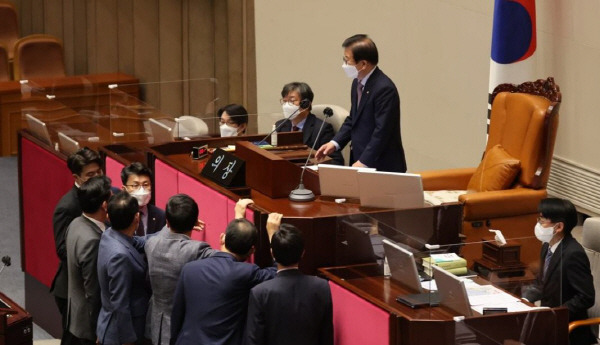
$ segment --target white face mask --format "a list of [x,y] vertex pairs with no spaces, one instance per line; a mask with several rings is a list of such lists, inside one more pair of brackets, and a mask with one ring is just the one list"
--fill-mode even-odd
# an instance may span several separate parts
[[547,227],[543,227],[540,223],[537,223],[534,230],[535,235],[537,239],[544,243],[548,243],[553,238],[554,232],[554,226]]
[[237,136],[238,132],[238,128],[230,126],[226,124],[222,124],[221,126],[220,124],[220,131],[221,137],[228,137]]
[[297,111],[301,108],[297,105],[293,105],[295,104],[287,102],[282,105],[283,115],[283,117],[287,119],[290,115],[296,112],[293,116],[289,118],[289,120],[293,120],[296,116],[297,117],[300,112],[301,111]]
[[141,207],[147,205],[151,198],[151,192],[147,190],[142,187],[141,187],[129,194],[133,196],[137,199],[139,207]]
[[354,79],[358,77],[359,72],[354,65],[349,65],[346,63],[345,62],[342,66],[343,69],[347,77],[351,79]]

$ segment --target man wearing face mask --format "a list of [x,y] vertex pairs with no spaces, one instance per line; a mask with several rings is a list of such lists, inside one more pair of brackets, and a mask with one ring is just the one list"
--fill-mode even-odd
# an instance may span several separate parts
[[317,159],[343,148],[351,141],[350,164],[355,167],[366,167],[375,168],[380,171],[401,172],[406,172],[406,163],[400,133],[400,99],[395,84],[377,67],[378,61],[378,53],[376,45],[367,35],[359,34],[346,39],[343,43],[344,54],[342,67],[347,76],[353,80],[351,92],[351,110],[340,129],[333,139],[319,148],[316,155]]
[[[534,230],[534,234],[543,244],[540,257],[540,268],[535,285],[524,288],[523,298],[531,302],[541,300],[541,306],[550,307],[566,306],[569,311],[569,322],[588,318],[587,309],[593,306],[595,301],[595,291],[588,258],[583,248],[571,235],[571,231],[577,224],[577,213],[573,204],[567,200],[555,198],[548,198],[541,201],[538,208],[539,217]],[[595,344],[590,326],[577,328],[569,334],[570,344]]]
[[142,164],[138,162],[134,162],[124,168],[121,172],[121,179],[123,184],[122,189],[126,191],[136,198],[138,202],[140,215],[140,222],[135,234],[137,236],[142,236],[160,231],[166,224],[165,212],[161,209],[153,205],[149,204],[151,197],[152,186],[151,181],[152,174],[150,170]]
[[242,106],[237,104],[230,104],[223,107],[218,110],[217,114],[220,120],[220,133],[221,137],[227,137],[245,135],[248,123],[248,113],[246,109]]
[[76,341],[69,332],[67,328],[67,313],[68,279],[66,237],[67,228],[74,219],[82,215],[82,209],[78,197],[78,189],[88,180],[96,176],[102,176],[103,174],[101,158],[96,152],[86,147],[84,147],[69,156],[67,160],[67,166],[71,172],[74,179],[74,185],[59,201],[54,211],[53,218],[53,227],[56,251],[57,255],[60,260],[58,269],[52,283],[50,291],[54,297],[60,313],[62,317],[63,335],[61,339],[61,344],[71,344]]
[[[316,138],[323,122],[310,112],[312,108],[304,109],[300,109],[300,102],[306,98],[312,103],[314,95],[308,84],[301,82],[293,82],[285,85],[280,93],[282,97],[281,101],[284,119],[277,121],[275,125],[278,132],[284,132],[299,131],[303,132],[303,143],[311,148],[313,145],[317,148],[330,141],[334,135],[334,131],[331,124],[325,123],[318,138]],[[333,151],[328,156],[333,160],[330,164],[344,165],[344,160],[340,151]],[[315,139],[317,141],[315,146]]]

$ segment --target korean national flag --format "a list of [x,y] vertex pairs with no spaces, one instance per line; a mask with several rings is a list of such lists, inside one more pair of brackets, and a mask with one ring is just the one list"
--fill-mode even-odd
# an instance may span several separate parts
[[534,60],[536,48],[536,25],[535,0],[495,0],[493,25],[490,68],[489,91],[490,95],[497,85],[504,83],[519,84],[526,81],[534,80],[535,67]]

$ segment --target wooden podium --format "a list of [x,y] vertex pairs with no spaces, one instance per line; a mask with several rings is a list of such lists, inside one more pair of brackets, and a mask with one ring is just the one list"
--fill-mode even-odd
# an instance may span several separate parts
[[[246,182],[247,186],[260,192],[273,199],[288,197],[289,193],[299,185],[302,167],[293,164],[284,158],[267,150],[263,149],[252,143],[247,141],[241,141],[236,143],[236,148],[235,155],[246,161]],[[304,185],[316,195],[320,195],[320,188],[318,176],[314,171],[308,169],[305,173],[303,179]]]
[[2,293],[0,293],[0,345],[31,345],[33,340],[32,339],[33,326],[32,325],[32,317],[28,312]]

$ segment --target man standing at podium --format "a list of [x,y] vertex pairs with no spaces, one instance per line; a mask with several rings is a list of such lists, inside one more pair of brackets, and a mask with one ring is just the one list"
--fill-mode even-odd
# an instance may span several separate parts
[[319,148],[316,154],[316,159],[321,159],[326,155],[343,148],[351,141],[350,164],[355,167],[366,167],[375,168],[380,171],[406,172],[406,165],[400,131],[400,100],[398,92],[393,82],[377,67],[378,61],[378,52],[375,44],[367,35],[359,34],[346,39],[342,45],[344,52],[342,68],[348,77],[353,79],[351,94],[351,106],[350,113],[333,139]]

